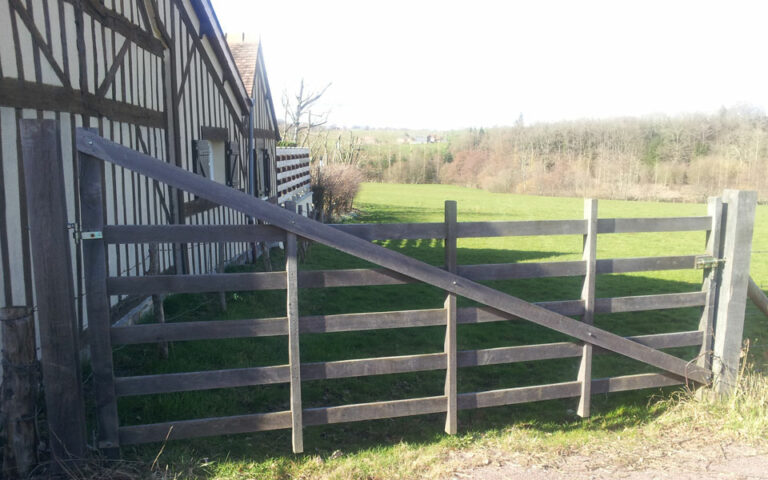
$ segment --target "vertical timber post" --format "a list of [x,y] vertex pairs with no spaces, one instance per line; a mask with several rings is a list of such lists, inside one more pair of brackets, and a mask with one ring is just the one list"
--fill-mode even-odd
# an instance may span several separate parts
[[[457,299],[455,294],[448,293],[444,306],[446,313],[446,330],[444,348],[446,359],[446,375],[444,392],[446,397],[446,411],[445,432],[449,434],[457,434],[457,422]],[[447,200],[444,207],[445,223],[445,267],[448,272],[456,273],[457,267],[457,205],[456,201]]]
[[85,415],[79,355],[79,347],[70,246],[70,237],[67,225],[66,195],[58,124],[52,120],[30,120],[20,121],[28,216],[35,291],[39,325],[41,360],[49,438],[53,468],[60,472],[62,463],[82,459],[86,452]]
[[[157,323],[165,323],[165,316],[163,299],[163,295],[159,294],[152,295],[153,311],[154,318]],[[155,242],[149,245],[150,263],[150,275],[158,275],[160,272],[159,249],[159,244]],[[168,359],[169,353],[168,342],[158,342],[158,352],[162,359]]]
[[[226,242],[219,242],[217,246],[218,254],[218,266],[217,271],[220,273],[225,273],[226,259]],[[222,291],[223,292],[219,292],[219,298],[220,308],[223,312],[227,312],[227,303],[226,292]]]
[[723,201],[725,205],[725,224],[724,229],[722,278],[718,288],[718,306],[715,321],[713,356],[714,390],[717,395],[725,395],[731,392],[736,385],[741,351],[747,292],[748,286],[753,227],[757,196],[755,191],[724,190]]
[[[717,310],[717,292],[720,275],[720,269],[716,267],[703,270],[702,291],[706,292],[706,301],[699,324],[699,330],[703,332],[702,343],[697,364],[709,371],[712,367],[713,337],[714,318]],[[723,203],[721,197],[710,197],[708,201],[707,214],[712,218],[711,229],[707,232],[706,243],[706,253],[715,258],[722,258],[722,235]]]
[[[290,384],[290,408],[292,420],[292,445],[294,454],[303,452],[303,436],[302,429],[303,425],[302,414],[299,336],[298,276],[298,263],[297,240],[296,235],[290,232],[286,232],[285,252],[286,266],[286,286],[288,329]],[[295,213],[295,203],[286,201],[286,209]]]
[[107,256],[106,245],[101,236],[104,227],[103,190],[101,169],[104,162],[80,152],[79,157],[80,170],[81,234],[85,278],[86,304],[89,323],[88,329],[94,382],[96,415],[98,428],[98,447],[110,458],[119,458],[118,420],[111,341],[110,337],[111,321],[110,305],[106,287],[107,271]]
[[3,365],[2,392],[0,396],[1,426],[4,438],[2,477],[7,479],[27,478],[31,470],[37,462],[36,423],[36,405],[38,386],[36,349],[33,308],[28,307],[9,307],[0,309],[0,328],[2,332],[2,359]]
[[[589,325],[594,323],[595,290],[596,276],[596,254],[598,211],[598,203],[596,199],[585,199],[584,208],[584,216],[586,221],[587,231],[583,238],[583,260],[585,264],[585,274],[581,296],[584,306],[583,322]],[[592,372],[592,362],[593,346],[586,342],[583,346],[583,351],[578,374],[581,389],[577,413],[581,417],[590,417],[590,411]]]

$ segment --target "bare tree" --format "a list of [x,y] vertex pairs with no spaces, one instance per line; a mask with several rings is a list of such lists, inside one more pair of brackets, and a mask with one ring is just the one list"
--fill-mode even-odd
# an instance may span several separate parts
[[312,108],[324,94],[331,85],[330,83],[318,90],[305,89],[304,79],[302,79],[298,93],[292,97],[284,90],[282,100],[286,118],[285,127],[286,131],[283,134],[283,138],[291,137],[293,142],[298,145],[302,132],[305,132],[300,146],[305,146],[312,129],[325,125],[327,121],[329,113],[328,111],[313,114]]

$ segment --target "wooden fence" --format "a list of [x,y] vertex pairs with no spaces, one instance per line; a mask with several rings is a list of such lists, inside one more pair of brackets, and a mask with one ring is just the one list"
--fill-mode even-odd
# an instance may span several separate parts
[[[93,232],[83,243],[90,324],[90,343],[95,383],[99,447],[113,454],[118,446],[163,440],[291,428],[294,452],[303,451],[302,429],[306,426],[445,412],[447,433],[457,432],[457,410],[571,397],[580,398],[578,414],[588,416],[591,394],[711,381],[713,357],[718,380],[726,389],[737,366],[744,307],[755,197],[751,193],[731,191],[709,202],[709,215],[697,217],[623,219],[597,217],[597,201],[587,200],[583,219],[542,221],[456,222],[456,203],[446,202],[445,222],[412,224],[324,225],[104,140],[85,130],[78,133],[83,231]],[[136,226],[103,224],[101,170],[105,160],[265,221],[270,225],[208,226],[178,225]],[[105,251],[109,244],[255,242],[284,241],[287,269],[280,272],[109,277],[105,267]],[[114,378],[112,347],[125,344],[286,335],[289,348],[288,365]],[[109,322],[109,297],[115,295],[236,291],[286,290],[287,317],[221,321],[184,322],[113,327]],[[271,384],[290,384],[290,409],[285,411],[127,426],[118,425],[117,397]],[[299,348],[300,334],[416,327],[445,326],[445,347],[442,353],[311,363],[302,363]],[[318,408],[302,408],[301,381],[424,371],[445,369],[445,393],[438,396]],[[297,306],[301,289],[312,288],[407,284],[417,282],[433,285],[447,292],[444,308],[422,310],[303,316]],[[583,260],[558,262],[457,265],[456,239],[520,235],[583,235]],[[581,358],[578,376],[569,382],[477,392],[456,393],[458,368],[558,358]],[[597,259],[595,253],[599,235],[620,233],[701,231],[709,233],[701,251],[681,256]],[[597,274],[704,268],[702,291],[673,294],[594,298]],[[501,322],[516,318],[527,320],[572,337],[576,341],[461,351],[457,351],[456,324]],[[595,314],[652,310],[702,306],[701,324],[697,330],[625,338],[591,325]],[[584,278],[581,298],[531,304],[476,282],[480,281],[568,276]],[[318,242],[377,264],[383,268],[299,271],[296,246],[298,237]],[[445,244],[445,268],[434,267],[370,242],[383,239],[442,239]],[[592,379],[592,354],[615,352],[659,369],[663,372]],[[658,349],[698,345],[702,353],[697,362],[688,362]],[[456,308],[456,296],[463,296],[485,306]],[[740,273],[746,257],[746,278]]]

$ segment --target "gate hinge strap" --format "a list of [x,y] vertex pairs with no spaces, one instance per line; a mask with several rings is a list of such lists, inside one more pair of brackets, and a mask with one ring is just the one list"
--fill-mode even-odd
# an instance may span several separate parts
[[694,267],[697,269],[707,269],[718,268],[725,263],[725,259],[719,259],[714,257],[710,255],[700,255],[695,257],[695,263]]

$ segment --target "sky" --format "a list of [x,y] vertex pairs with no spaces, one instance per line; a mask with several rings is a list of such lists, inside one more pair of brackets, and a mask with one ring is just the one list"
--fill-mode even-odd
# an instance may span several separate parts
[[223,30],[230,35],[246,34],[252,38],[260,38],[278,118],[282,118],[282,92],[295,93],[302,78],[311,89],[332,84],[315,111],[329,111],[329,122],[341,126],[360,126],[440,130],[511,125],[522,115],[526,124],[588,118],[715,112],[721,107],[748,104],[765,110],[768,105],[768,1],[643,0],[633,1],[554,0],[384,1],[290,0],[211,0]]

